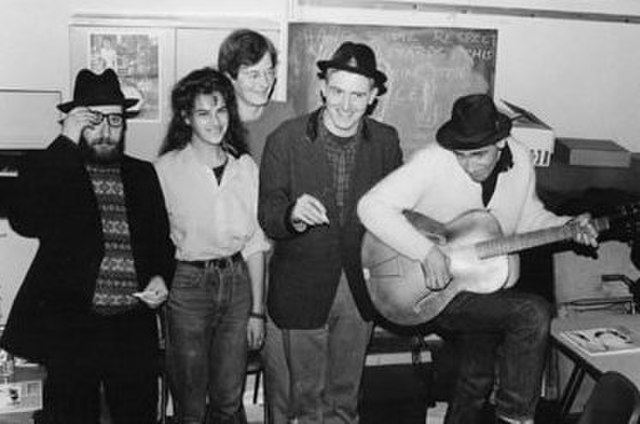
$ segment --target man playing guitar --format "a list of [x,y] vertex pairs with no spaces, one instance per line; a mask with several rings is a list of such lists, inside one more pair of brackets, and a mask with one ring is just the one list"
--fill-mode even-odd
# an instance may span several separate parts
[[[408,218],[407,211],[417,212],[433,220],[445,223],[458,220],[457,231],[473,224],[473,211],[482,215],[492,215],[498,229],[507,236],[559,225],[574,226],[571,238],[582,244],[597,246],[597,232],[590,220],[590,214],[582,214],[574,218],[557,216],[546,210],[535,193],[535,175],[529,149],[510,137],[511,119],[497,111],[491,98],[483,94],[460,97],[453,106],[451,118],[436,132],[437,143],[431,143],[408,162],[373,187],[359,202],[358,215],[369,232],[403,256],[421,262],[426,287],[435,293],[443,291],[458,278],[445,246],[424,235]],[[470,424],[479,422],[480,413],[497,380],[496,405],[496,423],[532,423],[539,397],[551,312],[550,304],[540,297],[508,289],[518,277],[517,261],[512,260],[508,268],[509,278],[493,292],[465,290],[456,293],[431,322],[436,328],[453,335],[460,350],[460,366],[454,394],[444,423]]]

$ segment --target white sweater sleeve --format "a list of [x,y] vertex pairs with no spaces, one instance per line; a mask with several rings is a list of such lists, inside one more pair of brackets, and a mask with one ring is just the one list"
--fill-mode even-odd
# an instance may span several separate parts
[[550,227],[562,225],[568,221],[571,217],[562,216],[558,216],[546,209],[544,205],[538,197],[536,191],[536,179],[532,164],[531,167],[527,187],[527,191],[519,223],[517,227],[516,232],[520,233],[529,231],[533,231]]
[[388,245],[403,255],[415,260],[423,260],[433,245],[433,243],[412,226],[402,213],[405,210],[412,210],[421,198],[425,186],[429,180],[429,174],[425,171],[430,169],[430,156],[424,152],[419,152],[408,162],[390,174],[376,185],[360,199],[357,210],[359,218],[368,230]]

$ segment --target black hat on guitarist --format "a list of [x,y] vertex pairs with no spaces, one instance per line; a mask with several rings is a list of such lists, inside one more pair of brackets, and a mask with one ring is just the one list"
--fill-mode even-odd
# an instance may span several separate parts
[[493,144],[505,138],[510,134],[512,123],[510,118],[497,110],[493,100],[487,94],[474,94],[458,98],[454,103],[450,120],[441,126],[437,132],[436,139],[443,148],[450,150],[475,150]]

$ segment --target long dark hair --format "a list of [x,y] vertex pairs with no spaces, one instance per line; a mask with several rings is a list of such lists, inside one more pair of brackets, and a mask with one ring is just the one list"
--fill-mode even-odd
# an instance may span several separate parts
[[192,113],[196,97],[200,95],[210,95],[217,92],[223,97],[229,113],[229,123],[221,146],[227,151],[237,157],[248,153],[245,137],[245,129],[239,117],[234,89],[228,78],[223,74],[210,67],[205,67],[191,72],[175,84],[171,94],[172,116],[166,135],[160,150],[161,155],[170,151],[184,148],[192,139],[192,128],[184,119]]

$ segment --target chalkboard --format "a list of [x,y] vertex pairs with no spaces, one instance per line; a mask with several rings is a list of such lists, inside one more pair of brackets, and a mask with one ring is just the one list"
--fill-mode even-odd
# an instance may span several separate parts
[[315,109],[320,103],[317,61],[329,58],[343,41],[364,42],[375,51],[379,68],[388,75],[388,92],[379,98],[379,102],[372,116],[397,128],[400,134],[401,146],[406,157],[435,139],[435,133],[440,125],[449,119],[452,104],[458,97],[473,93],[484,93],[493,94],[497,41],[497,30],[488,29],[373,26],[367,25],[342,25],[318,23],[291,23],[289,27],[288,54],[288,94],[295,109],[300,113]]

